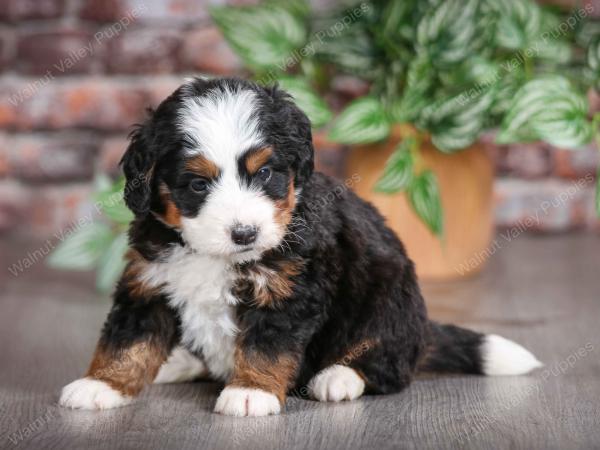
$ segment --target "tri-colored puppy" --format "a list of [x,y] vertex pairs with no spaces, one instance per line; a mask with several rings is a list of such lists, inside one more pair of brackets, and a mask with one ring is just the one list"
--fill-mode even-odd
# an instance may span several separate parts
[[374,208],[332,179],[313,171],[313,147],[309,120],[285,92],[236,79],[194,80],[183,85],[161,104],[144,125],[136,129],[121,163],[128,181],[124,199],[136,217],[130,228],[129,262],[114,295],[114,302],[86,376],[64,387],[59,403],[67,407],[89,409],[113,408],[130,402],[147,383],[185,381],[204,376],[225,382],[214,411],[237,416],[259,416],[280,413],[289,389],[307,387],[311,396],[321,401],[354,400],[364,393],[381,394],[398,392],[407,386],[417,371],[495,375],[523,374],[541,365],[529,351],[506,339],[429,321],[411,261],[397,238]]

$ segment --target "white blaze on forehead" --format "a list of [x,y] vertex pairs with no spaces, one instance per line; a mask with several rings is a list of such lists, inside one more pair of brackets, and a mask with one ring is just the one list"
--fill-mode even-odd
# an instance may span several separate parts
[[[263,252],[279,244],[285,231],[275,220],[276,208],[273,201],[263,194],[260,188],[246,185],[240,178],[238,171],[238,161],[241,155],[250,149],[265,145],[265,140],[261,134],[257,115],[259,100],[254,92],[249,90],[220,90],[216,89],[200,97],[192,97],[184,101],[183,106],[179,114],[179,128],[193,141],[195,148],[186,150],[190,157],[200,154],[215,163],[220,168],[220,174],[217,180],[213,182],[197,216],[182,218],[182,231],[185,241],[200,253],[215,255],[225,255],[241,260],[255,259]],[[237,224],[254,226],[259,231],[252,250],[239,255],[239,247],[231,240],[231,228]]]
[[201,97],[192,97],[184,101],[183,106],[179,114],[179,128],[193,140],[198,147],[192,150],[188,150],[190,156],[200,153],[217,164],[221,169],[234,168],[239,155],[249,149],[263,144],[263,139],[259,130],[258,118],[256,114],[259,102],[254,92],[249,90],[243,90],[235,91],[227,90],[213,90]]

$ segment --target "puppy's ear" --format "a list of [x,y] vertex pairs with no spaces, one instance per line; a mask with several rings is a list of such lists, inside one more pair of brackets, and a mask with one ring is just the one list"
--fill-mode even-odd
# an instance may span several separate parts
[[146,124],[138,126],[130,135],[130,143],[120,162],[122,166],[126,179],[126,183],[124,193],[124,199],[126,204],[136,216],[142,216],[147,214],[150,209],[154,169],[157,157],[150,147],[149,142],[149,126],[147,122]]
[[295,185],[302,185],[312,174],[314,170],[314,151],[312,138],[311,125],[310,121],[306,115],[294,102],[292,97],[286,92],[281,89],[276,85],[271,87],[265,88],[265,90],[273,100],[275,112],[274,117],[275,123],[280,124],[278,128],[286,127],[275,132],[277,143],[282,146],[289,157],[291,167],[295,174]]

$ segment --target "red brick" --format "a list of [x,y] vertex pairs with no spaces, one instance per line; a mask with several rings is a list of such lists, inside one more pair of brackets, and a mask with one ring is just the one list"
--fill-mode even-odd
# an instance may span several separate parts
[[5,133],[0,133],[0,178],[4,178],[4,177],[8,176],[11,171],[11,168],[9,164],[9,156],[6,150],[8,148],[7,144],[8,140]]
[[552,162],[550,148],[547,144],[539,142],[540,143],[514,144],[508,147],[505,157],[506,159],[504,163],[505,168],[512,174],[526,178],[538,178],[543,177],[551,173],[552,169]]
[[17,69],[23,73],[33,75],[47,74],[49,72],[54,76],[82,73],[87,73],[94,67],[94,63],[98,64],[98,53],[101,49],[95,45],[92,39],[93,35],[83,30],[66,29],[49,32],[38,32],[30,33],[20,36],[17,43]]
[[[106,130],[125,130],[143,117],[147,103],[145,91],[139,86],[139,82],[120,82],[98,78],[84,78],[86,79],[64,81],[60,79],[51,79],[44,85],[36,89],[31,88],[31,82],[22,82],[11,86],[12,99],[0,101],[0,126],[22,130],[35,129],[58,129],[72,127],[79,127]],[[20,100],[19,94],[24,94]]]
[[5,232],[12,229],[21,228],[23,223],[27,219],[29,212],[29,203],[30,196],[28,190],[23,187],[17,182],[8,180],[0,181],[0,232]]
[[184,70],[191,70],[222,75],[229,75],[237,73],[241,70],[242,65],[239,59],[224,40],[222,34],[216,27],[210,26],[211,27],[193,30],[187,33],[184,38],[184,43],[181,54],[181,65]]
[[114,73],[147,74],[152,73],[168,73],[176,71],[177,65],[177,55],[182,42],[177,32],[166,30],[147,29],[131,29],[108,42],[108,51],[106,55],[106,63],[108,70]]
[[553,179],[530,181],[513,178],[500,178],[495,181],[495,198],[496,206],[495,210],[496,224],[503,228],[507,228],[519,234],[526,229],[548,232],[566,231],[587,225],[589,218],[589,197],[593,192],[595,188],[593,177],[569,181]]
[[28,19],[40,19],[55,18],[60,16],[64,13],[65,0],[0,0],[0,20],[13,21]]
[[[600,17],[600,1],[598,0],[584,0],[582,3],[581,7],[582,7],[587,10],[589,9],[592,11],[590,15],[592,17],[596,18]],[[570,0],[570,1],[575,4],[572,6],[577,6],[578,2],[575,0]]]
[[43,182],[54,181],[63,182],[67,181],[91,179],[94,171],[94,156],[96,152],[95,141],[90,135],[71,134],[49,135],[45,134],[39,135],[4,135],[0,141],[0,160],[4,157],[9,175],[33,182]]
[[161,23],[178,24],[197,23],[209,18],[207,6],[210,3],[206,0],[148,0],[144,2],[137,0],[85,0],[79,12],[79,17],[89,20],[103,22],[113,22],[118,21],[127,16],[135,17],[136,22],[147,23]]
[[347,100],[350,100],[367,94],[370,88],[370,84],[356,77],[342,75],[344,76],[336,76],[332,81],[332,89]]
[[583,177],[589,174],[596,174],[600,159],[599,151],[592,145],[579,150],[566,150],[556,149],[553,153],[555,172],[557,176],[565,178],[578,178]]
[[337,178],[342,179],[344,175],[344,166],[346,153],[345,151],[345,147],[337,143],[332,142],[328,140],[324,131],[314,132],[313,139],[315,150],[315,166],[316,170]]
[[0,129],[5,128],[13,128],[17,126],[18,118],[18,107],[24,98],[28,96],[29,91],[25,92],[24,90],[27,85],[26,83],[13,82],[0,78]]
[[55,238],[68,231],[78,224],[79,219],[84,225],[93,221],[93,207],[92,194],[93,190],[90,183],[64,186],[46,186],[42,189],[37,189],[35,195],[31,195],[31,200],[28,206],[27,221],[23,225],[24,230],[19,230],[27,234],[34,234],[40,236]]
[[101,143],[99,154],[99,170],[103,173],[114,175],[120,173],[119,163],[127,147],[129,142],[126,136],[122,135],[123,136],[116,136],[107,138]]
[[11,54],[10,48],[12,39],[8,31],[4,30],[0,30],[0,72],[10,67],[11,59]]
[[176,76],[171,77],[153,77],[151,82],[145,82],[144,86],[147,92],[148,98],[148,107],[155,108],[164,100],[176,90],[185,81],[182,77]]

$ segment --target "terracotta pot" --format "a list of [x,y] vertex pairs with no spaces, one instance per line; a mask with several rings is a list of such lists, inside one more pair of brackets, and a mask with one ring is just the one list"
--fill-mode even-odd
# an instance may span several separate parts
[[414,129],[408,126],[397,126],[387,141],[379,144],[353,147],[350,152],[346,168],[347,176],[360,181],[353,183],[353,188],[358,195],[374,204],[385,217],[390,227],[399,235],[416,267],[418,275],[425,280],[444,280],[460,278],[477,272],[482,269],[482,257],[489,248],[493,233],[492,198],[494,176],[492,162],[480,143],[451,155],[439,152],[427,138],[421,144],[422,168],[428,168],[436,174],[440,185],[442,206],[444,213],[445,237],[443,241],[434,236],[414,213],[405,194],[389,195],[375,192],[373,188],[380,177],[385,163],[403,137],[415,134]]

